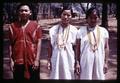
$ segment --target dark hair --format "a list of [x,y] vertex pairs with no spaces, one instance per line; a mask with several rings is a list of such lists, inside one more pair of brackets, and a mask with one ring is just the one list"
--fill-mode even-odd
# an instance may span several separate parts
[[71,7],[65,7],[67,6],[63,7],[63,9],[62,9],[60,14],[62,14],[64,10],[70,10],[72,15],[72,11]]
[[99,11],[95,8],[93,7],[89,9],[86,11],[86,19],[92,14],[90,13],[96,12],[97,15],[100,19],[100,16]]
[[27,5],[29,8],[31,12],[31,8],[29,4],[27,3],[22,3],[17,6],[16,13],[20,12],[19,11],[21,6]]
[[[31,6],[27,3],[21,3],[17,6],[14,16],[14,21],[18,20],[18,15],[19,17],[18,13],[19,15],[18,11],[19,12],[21,6],[27,5],[32,13]],[[31,20],[31,15],[30,18]]]
[[67,6],[63,7],[63,8],[60,13],[60,16],[62,14],[64,10],[70,10],[71,14],[71,17],[73,12],[71,8],[72,7],[65,7]]

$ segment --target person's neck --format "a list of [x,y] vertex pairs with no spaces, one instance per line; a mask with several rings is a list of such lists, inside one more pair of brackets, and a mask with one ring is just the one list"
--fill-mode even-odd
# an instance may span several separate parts
[[19,20],[21,26],[27,25],[25,24],[30,20]]
[[95,28],[95,26],[91,26],[89,25],[87,26],[89,31],[93,31]]
[[64,28],[65,28],[70,24],[68,23],[69,24],[62,23],[61,22],[61,26]]
[[89,28],[96,28],[94,27],[97,25],[93,26],[88,25]]

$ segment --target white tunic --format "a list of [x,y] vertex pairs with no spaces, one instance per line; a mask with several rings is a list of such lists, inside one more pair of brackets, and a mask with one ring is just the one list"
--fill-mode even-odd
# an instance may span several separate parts
[[51,60],[52,66],[52,70],[50,74],[50,79],[74,79],[74,61],[75,63],[74,56],[74,52],[72,47],[76,40],[77,34],[77,28],[71,25],[70,26],[69,33],[67,41],[65,45],[65,49],[63,48],[59,49],[57,43],[57,39],[58,29],[59,27],[59,33],[63,34],[63,29],[59,24],[54,26],[53,26],[50,30],[49,32],[51,40],[51,43],[53,48]]
[[[97,28],[99,28],[100,32],[100,40],[98,45],[98,49],[94,52],[91,50],[90,46],[90,42],[87,40],[89,39],[87,35],[87,28],[86,26],[84,27],[80,27],[80,29],[78,31],[78,35],[77,37],[81,39],[81,48],[80,52],[81,50],[81,56],[80,54],[81,58],[80,62],[81,68],[80,79],[89,80],[95,79],[96,80],[104,80],[105,78],[105,76],[103,72],[104,63],[105,53],[104,46],[105,48],[105,38],[109,38],[109,36],[108,32],[105,28],[98,26]],[[97,32],[97,31],[96,27],[93,31],[95,33],[95,37]]]

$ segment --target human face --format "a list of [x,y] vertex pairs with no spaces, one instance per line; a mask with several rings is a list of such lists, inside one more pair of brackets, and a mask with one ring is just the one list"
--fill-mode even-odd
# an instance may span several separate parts
[[89,17],[88,15],[87,22],[88,24],[91,28],[96,26],[98,19],[97,13],[96,12],[92,12],[90,15]]
[[66,25],[67,23],[68,25],[71,19],[71,11],[69,10],[64,10],[61,15],[61,19],[62,23]]
[[26,5],[24,5],[20,7],[19,12],[19,18],[22,20],[28,20],[30,15],[31,15],[31,13],[30,8]]

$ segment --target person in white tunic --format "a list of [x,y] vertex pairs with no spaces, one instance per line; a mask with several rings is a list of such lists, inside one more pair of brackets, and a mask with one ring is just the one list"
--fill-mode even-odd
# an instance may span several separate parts
[[79,27],[81,28],[79,29],[77,38],[79,38],[79,40],[77,44],[79,44],[78,49],[81,49],[79,50],[78,51],[78,56],[81,58],[77,58],[78,62],[80,62],[80,64],[81,65],[77,66],[76,70],[79,74],[80,72],[80,79],[85,80],[105,80],[105,73],[107,72],[108,66],[107,67],[108,63],[108,62],[109,48],[108,42],[109,36],[108,31],[103,27],[99,27],[101,26],[97,25],[97,22],[99,18],[99,14],[98,10],[94,8],[90,8],[86,13],[86,18],[88,25],[83,27]]
[[72,16],[71,14],[71,10],[69,9],[63,9],[62,13],[61,14],[61,22],[56,25],[55,24],[52,28],[51,27],[49,31],[50,39],[50,49],[47,51],[49,51],[48,56],[48,65],[50,68],[51,69],[50,74],[50,79],[74,79],[74,69],[75,57],[75,53],[73,49],[73,47],[76,41],[77,33],[77,28],[70,24],[71,16]]

